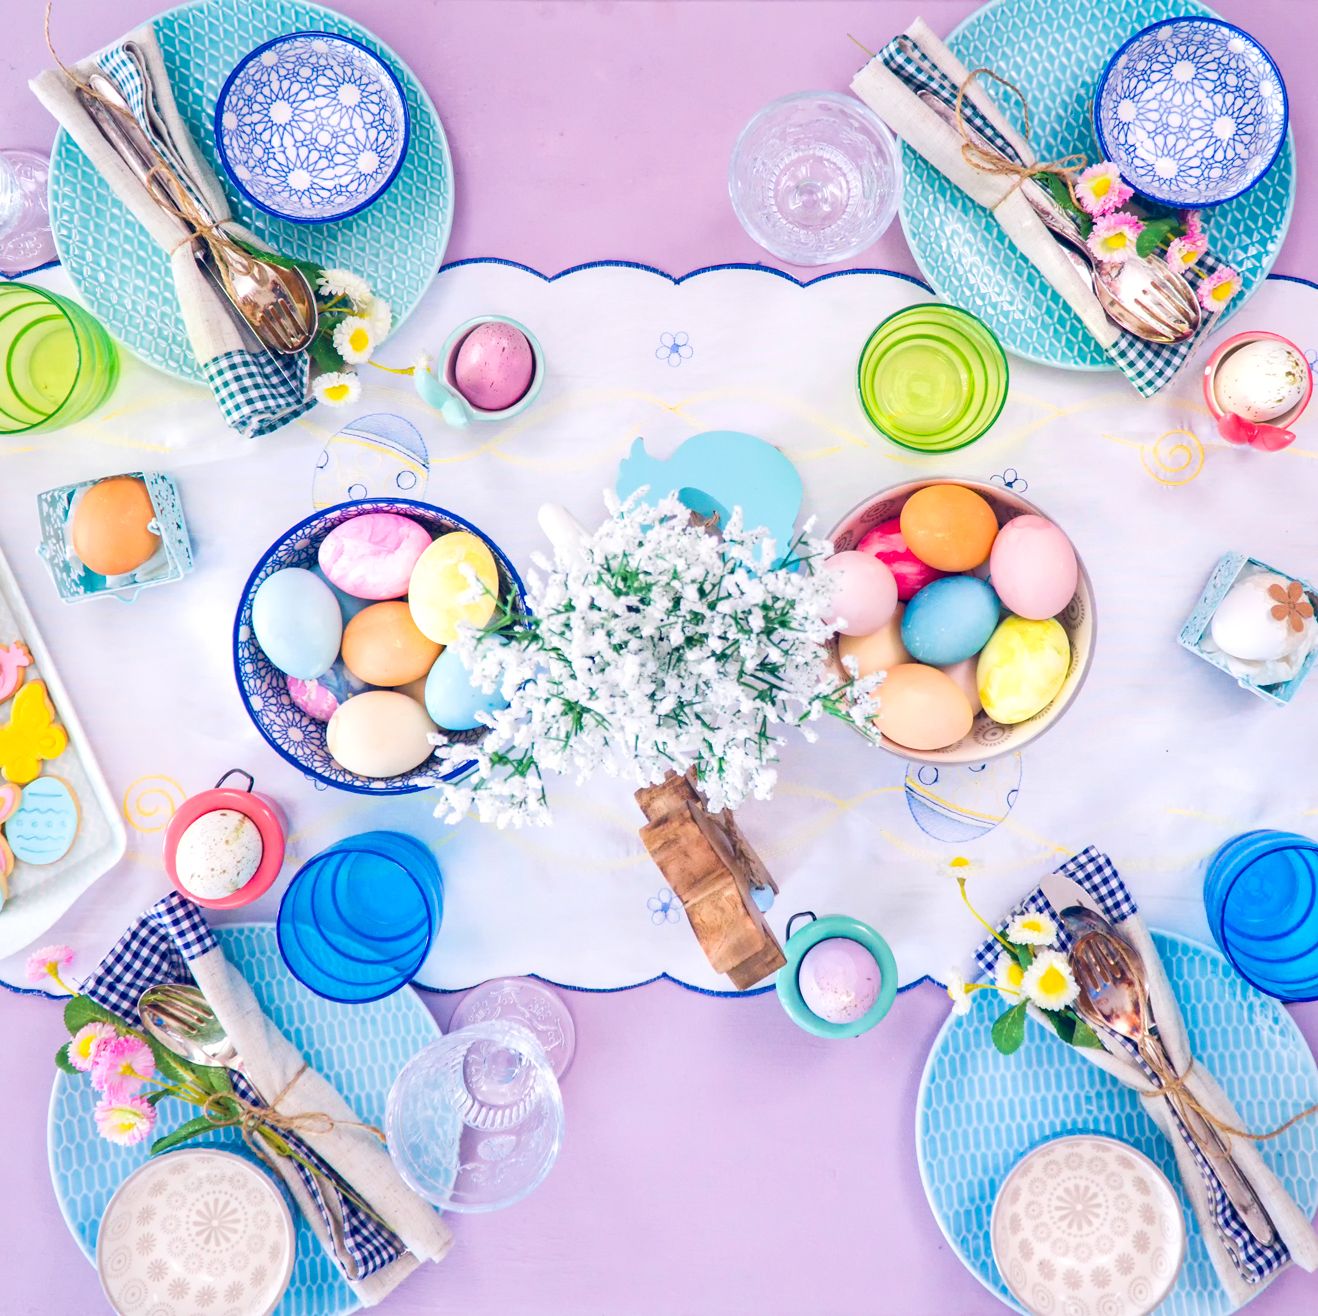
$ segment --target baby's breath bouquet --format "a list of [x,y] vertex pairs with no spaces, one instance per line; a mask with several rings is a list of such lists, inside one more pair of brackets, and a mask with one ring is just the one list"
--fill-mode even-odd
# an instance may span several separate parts
[[853,720],[865,730],[877,709],[876,678],[839,680],[825,648],[832,629],[823,622],[832,586],[828,574],[816,569],[833,547],[805,530],[783,554],[764,529],[745,530],[737,511],[717,533],[696,521],[674,495],[654,505],[642,501],[644,489],[622,504],[606,495],[609,516],[595,532],[558,549],[554,562],[538,556],[528,589],[529,616],[509,607],[492,628],[464,633],[456,646],[477,687],[501,693],[508,707],[481,716],[490,729],[477,745],[441,745],[436,758],[447,770],[474,760],[476,769],[460,781],[441,785],[436,815],[455,822],[471,812],[500,826],[549,821],[544,785],[546,769],[583,781],[600,770],[647,786],[692,769],[711,810],[734,808],[748,797],[767,799],[774,789],[781,728],[796,727],[813,739],[809,723],[826,713]]

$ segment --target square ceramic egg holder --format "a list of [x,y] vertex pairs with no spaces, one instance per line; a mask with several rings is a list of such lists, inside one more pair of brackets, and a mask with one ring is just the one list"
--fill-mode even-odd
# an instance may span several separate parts
[[1204,650],[1203,644],[1215,612],[1246,567],[1255,568],[1299,582],[1310,602],[1318,608],[1318,589],[1308,582],[1239,552],[1229,552],[1218,561],[1192,613],[1183,626],[1178,637],[1179,643],[1189,651],[1228,674],[1242,688],[1272,703],[1284,706],[1292,700],[1314,664],[1318,653],[1311,653],[1295,676],[1288,681],[1269,685],[1259,685],[1246,676],[1238,676],[1230,672],[1225,655]]
[[172,477],[160,472],[127,472],[128,477],[140,479],[145,484],[155,513],[149,528],[161,538],[160,548],[144,566],[121,577],[105,577],[88,569],[71,550],[67,530],[70,510],[77,495],[98,481],[87,480],[43,492],[37,498],[42,540],[37,552],[45,562],[62,600],[69,603],[109,595],[130,603],[139,590],[181,579],[193,566],[192,548],[178,489]]

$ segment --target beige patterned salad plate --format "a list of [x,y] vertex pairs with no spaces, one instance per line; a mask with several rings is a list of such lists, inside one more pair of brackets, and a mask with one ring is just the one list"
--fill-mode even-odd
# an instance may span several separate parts
[[1144,1316],[1160,1304],[1173,1287],[1184,1260],[1186,1235],[1179,1202],[1169,1180],[1146,1156],[1116,1139],[1080,1134],[1049,1141],[1025,1156],[1009,1173],[995,1200],[991,1224],[992,1251],[999,1271],[1016,1300],[1030,1313],[1065,1313],[1069,1316]]
[[97,1236],[96,1261],[102,1287],[114,1311],[124,1316],[266,1316],[279,1304],[291,1276],[295,1247],[294,1225],[283,1196],[268,1176],[238,1155],[214,1149],[185,1149],[148,1161],[124,1181],[108,1204]]

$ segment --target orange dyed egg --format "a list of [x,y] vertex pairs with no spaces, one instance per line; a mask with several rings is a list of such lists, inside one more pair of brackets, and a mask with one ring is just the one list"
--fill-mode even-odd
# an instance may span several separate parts
[[881,733],[899,746],[918,751],[942,749],[959,741],[970,731],[973,721],[971,706],[965,694],[951,677],[936,668],[908,662],[891,668],[879,690],[880,709],[873,721]]
[[912,660],[901,640],[901,624],[905,605],[899,603],[893,616],[887,623],[872,634],[863,636],[840,635],[838,641],[838,656],[840,660],[854,658],[857,668],[857,676],[864,677],[904,664],[910,664]]
[[407,601],[379,602],[363,609],[349,621],[343,632],[342,658],[349,671],[359,679],[373,686],[388,687],[402,686],[425,677],[441,651],[441,646],[424,636],[414,623]]
[[998,532],[998,523],[991,506],[981,495],[960,485],[929,485],[913,494],[904,505],[900,517],[900,530],[909,550],[929,566],[948,572],[968,572],[987,560]]
[[116,576],[134,571],[150,559],[161,542],[159,536],[148,529],[155,513],[146,485],[139,477],[117,476],[98,481],[83,492],[73,511],[70,529],[73,551],[89,570],[102,576]]

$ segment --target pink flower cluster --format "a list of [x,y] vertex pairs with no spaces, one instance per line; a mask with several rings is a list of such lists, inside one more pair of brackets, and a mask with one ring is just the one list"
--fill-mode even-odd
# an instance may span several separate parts
[[67,1057],[74,1068],[89,1073],[93,1088],[102,1094],[93,1114],[99,1131],[109,1141],[126,1146],[141,1142],[149,1135],[156,1122],[156,1109],[139,1094],[144,1086],[155,1078],[156,1068],[150,1046],[139,1037],[119,1034],[111,1024],[93,1021],[80,1029],[68,1044]]

